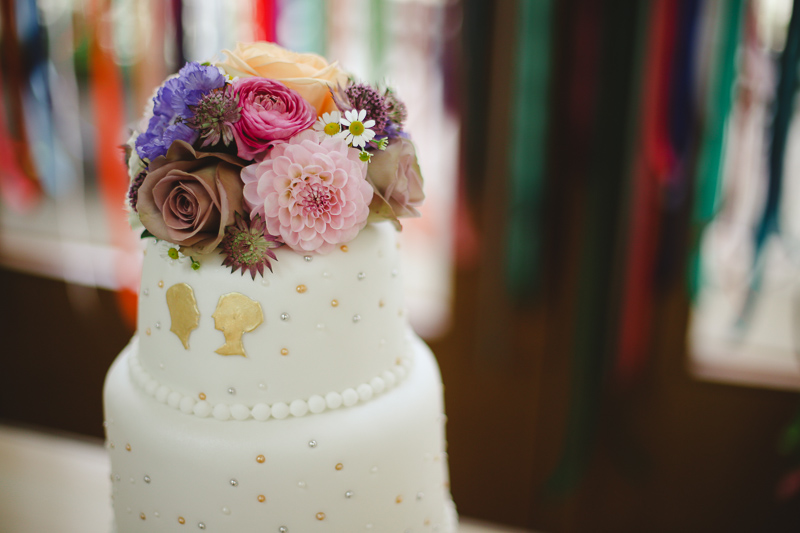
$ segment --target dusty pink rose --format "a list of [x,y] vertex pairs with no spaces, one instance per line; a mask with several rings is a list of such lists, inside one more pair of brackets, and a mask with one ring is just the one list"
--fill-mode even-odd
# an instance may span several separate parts
[[415,208],[422,204],[425,198],[423,190],[423,181],[414,146],[412,142],[403,138],[396,138],[391,141],[386,149],[375,153],[369,166],[367,180],[373,187],[375,192],[370,207],[370,220],[391,219],[399,226],[398,218],[409,217],[419,217],[421,213]]
[[181,246],[181,250],[187,255],[209,253],[220,243],[224,235],[226,226],[233,224],[236,212],[244,213],[240,172],[245,162],[232,155],[221,153],[197,152],[186,142],[177,139],[170,147],[166,155],[157,157],[151,164],[137,194],[137,207],[141,223],[155,237]]
[[329,253],[337,244],[351,241],[366,224],[373,192],[372,188],[365,180],[367,164],[359,160],[359,150],[349,147],[342,139],[326,138],[319,140],[314,131],[304,131],[284,143],[277,144],[263,161],[246,167],[242,172],[245,202],[251,211],[251,215],[260,214],[266,221],[268,233],[281,238],[286,245],[299,252]]
[[288,139],[299,132],[310,127],[316,120],[316,110],[294,90],[275,80],[255,77],[239,78],[233,85],[233,91],[238,95],[241,108],[241,118],[233,124],[233,132],[236,142],[239,156],[245,159],[254,159],[256,155],[266,150],[276,141]]

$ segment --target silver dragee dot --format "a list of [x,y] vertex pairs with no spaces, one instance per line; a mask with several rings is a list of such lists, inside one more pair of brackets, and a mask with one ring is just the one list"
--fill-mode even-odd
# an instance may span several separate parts
[[316,327],[318,330],[322,330],[325,329],[325,324],[323,323],[318,323],[316,326]]
[[151,479],[149,475],[145,475],[143,479],[144,479],[145,483],[150,483],[151,481]]
[[288,313],[281,313],[280,317],[282,321],[286,321],[289,320],[290,316]]
[[156,322],[155,324],[155,328],[158,329],[160,329],[161,325],[160,322]]
[[311,440],[308,442],[308,446],[311,448],[315,448],[317,445],[317,441],[315,440]]
[[288,533],[288,529],[284,526],[280,526],[278,529],[278,532],[281,533]]
[[418,492],[416,496],[417,501],[418,500],[422,500],[424,496],[424,493],[422,492]]
[[302,481],[301,481],[297,483],[298,487],[298,488],[305,489],[306,487],[306,483]]
[[354,323],[357,323],[361,321],[361,317],[359,314],[355,314],[357,315],[354,315],[352,320],[353,320]]
[[357,279],[360,280],[361,280],[365,279],[366,275],[364,272],[359,272],[357,275]]
[[395,269],[394,268],[391,272],[391,276],[393,277],[397,277],[398,273],[399,272]]
[[202,530],[205,530],[206,528],[205,524],[203,522],[199,522],[198,524],[198,528]]
[[230,515],[231,511],[227,506],[223,506],[221,509],[221,512],[226,515]]
[[144,296],[148,296],[149,292],[149,291],[146,287],[142,292]]
[[328,272],[326,271],[322,273],[322,277],[325,278],[330,278],[331,274]]
[[160,517],[160,513],[157,511],[156,511],[153,513],[156,518],[159,518]]
[[237,394],[236,393],[236,389],[232,387],[229,387],[227,390],[228,394],[233,395]]
[[345,497],[349,499],[350,498],[352,498],[354,494],[353,491],[349,491],[349,490],[345,492]]
[[238,486],[238,481],[235,479],[231,479],[229,483],[230,483],[231,486],[236,487]]
[[262,390],[265,390],[267,386],[265,385],[267,384],[263,383],[264,382],[258,384],[258,388]]
[[118,482],[120,481],[120,477],[118,474],[114,476],[116,481]]
[[313,257],[309,255],[307,255],[303,257],[306,262],[311,262],[313,259]]

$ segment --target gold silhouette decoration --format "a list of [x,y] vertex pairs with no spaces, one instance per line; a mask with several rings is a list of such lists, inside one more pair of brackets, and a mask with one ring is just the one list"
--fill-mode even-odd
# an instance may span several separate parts
[[216,329],[222,331],[225,337],[225,344],[215,351],[221,355],[238,355],[247,356],[242,343],[242,337],[244,333],[252,331],[263,322],[263,313],[259,303],[240,293],[229,293],[220,297],[217,307],[213,315]]
[[200,315],[192,288],[187,283],[181,283],[170,286],[166,293],[166,297],[171,319],[171,324],[170,331],[176,334],[181,341],[185,349],[189,350],[189,339],[191,332],[198,327]]

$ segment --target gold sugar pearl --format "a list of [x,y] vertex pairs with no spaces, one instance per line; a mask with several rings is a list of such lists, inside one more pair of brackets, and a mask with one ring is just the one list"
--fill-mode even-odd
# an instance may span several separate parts
[[348,252],[348,248],[347,245],[343,245],[340,247],[341,251],[346,252]]
[[326,515],[322,512],[319,512],[315,514],[316,518],[316,519],[321,521],[325,519]]
[[336,470],[342,470],[343,466],[343,464],[341,463],[337,463],[335,467]]
[[130,444],[126,444],[125,449],[130,452],[131,450],[131,446]]
[[256,461],[261,464],[265,462],[265,456],[263,455],[259,455],[256,457]]
[[198,394],[199,399],[202,400],[206,400],[207,397],[205,393],[202,392]]
[[185,519],[181,516],[179,516],[178,519],[178,523],[181,524],[185,524]]
[[141,520],[145,520],[146,518],[146,517],[145,513],[141,512],[139,516]]
[[262,494],[257,496],[257,500],[262,503],[264,503],[266,501],[266,497]]
[[151,330],[148,326],[148,328],[146,328],[146,335],[150,336],[151,334]]
[[424,521],[424,525],[430,525],[430,519],[428,518],[427,517]]
[[282,354],[280,355],[287,356],[289,354],[289,350],[286,348],[282,348],[280,352]]
[[158,285],[159,288],[163,288],[164,287],[164,283],[163,280],[160,280],[157,285]]
[[331,306],[333,307],[337,307],[339,304],[338,300],[335,299],[331,301]]
[[382,308],[383,308],[385,304],[383,300],[379,300],[379,307]]
[[301,294],[306,292],[307,291],[307,287],[305,285],[301,284],[296,287],[296,291]]
[[398,495],[395,500],[397,504],[403,503],[402,502],[403,500],[402,495]]

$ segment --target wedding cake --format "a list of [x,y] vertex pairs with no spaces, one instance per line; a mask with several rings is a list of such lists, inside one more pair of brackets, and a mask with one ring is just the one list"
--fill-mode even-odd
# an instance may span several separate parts
[[130,140],[128,208],[146,243],[139,301],[137,334],[112,365],[105,382],[104,401],[116,531],[311,532],[455,532],[458,520],[449,494],[441,381],[433,354],[409,328],[404,305],[398,218],[418,215],[422,181],[413,145],[404,131],[405,107],[391,90],[362,84],[316,55],[292,53],[270,43],[240,44],[217,63],[189,63],[159,88]]

